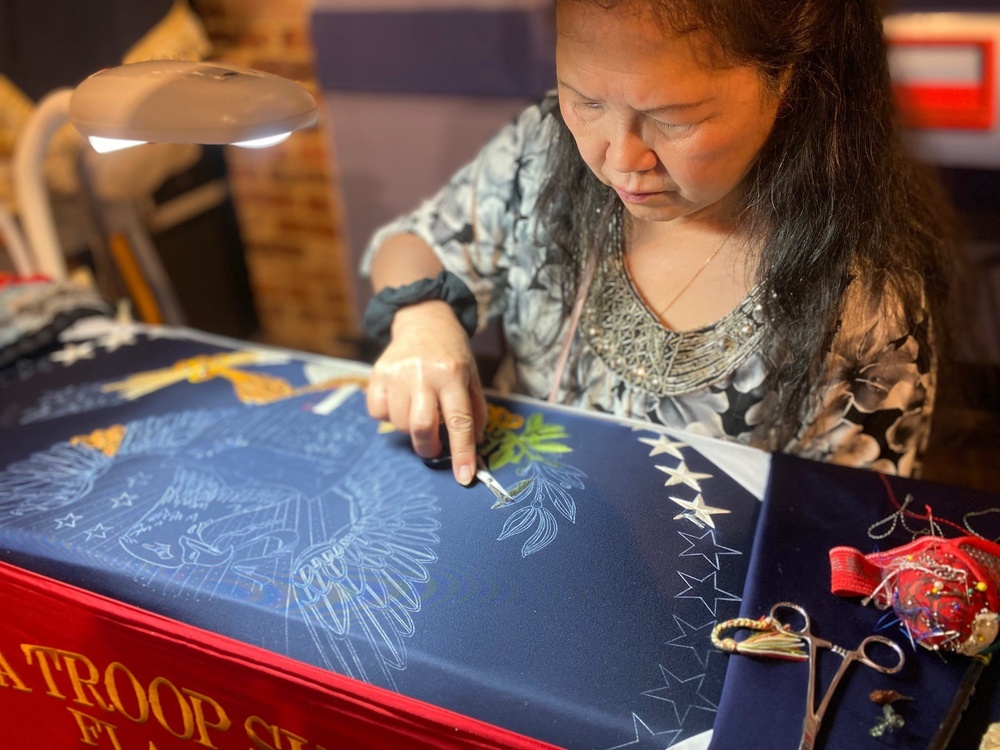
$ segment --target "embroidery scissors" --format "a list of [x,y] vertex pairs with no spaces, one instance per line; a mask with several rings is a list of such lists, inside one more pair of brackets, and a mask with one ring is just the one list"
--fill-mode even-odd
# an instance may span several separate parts
[[[815,746],[823,717],[840,682],[852,662],[858,662],[883,674],[894,674],[904,666],[905,658],[902,648],[891,639],[878,635],[870,635],[863,639],[855,649],[849,650],[812,634],[810,618],[803,607],[789,602],[778,602],[771,608],[770,615],[779,631],[798,638],[808,645],[809,674],[805,715],[799,750],[812,750]],[[838,655],[842,660],[838,669],[817,707],[815,701],[817,675],[817,655],[819,649],[827,649]],[[893,663],[889,663],[873,654],[872,648],[883,645],[896,655]],[[787,619],[783,620],[780,615],[785,613],[786,619],[788,611],[795,612],[802,621],[800,627],[796,627]]]
[[[476,478],[490,489],[496,497],[498,505],[504,505],[513,501],[513,497],[509,493],[490,472],[482,456],[477,453],[477,469],[475,474]],[[450,452],[450,445],[448,441],[447,431],[441,427],[441,440],[443,448],[442,454],[435,458],[423,459],[424,463],[431,468],[438,469],[450,468],[452,459]]]

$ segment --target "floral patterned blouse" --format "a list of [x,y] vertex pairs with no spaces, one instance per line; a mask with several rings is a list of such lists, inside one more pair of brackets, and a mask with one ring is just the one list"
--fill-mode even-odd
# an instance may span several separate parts
[[[555,132],[556,97],[551,95],[502,130],[437,195],[374,234],[361,268],[367,272],[376,249],[392,234],[409,231],[432,246],[445,268],[460,277],[477,296],[480,326],[501,315],[508,353],[513,365],[515,391],[540,399],[550,396],[566,336],[573,336],[556,391],[558,402],[749,444],[766,399],[765,365],[761,355],[763,329],[757,290],[720,321],[696,331],[673,331],[662,326],[631,285],[619,249],[606,253],[598,265],[578,326],[572,327],[564,314],[560,280],[564,269],[542,240],[533,209],[545,178],[549,147]],[[821,404],[786,450],[805,457],[909,476],[913,471],[929,430],[935,380],[931,352],[919,348],[915,331],[891,330],[888,316],[862,310],[843,321],[830,353]]]

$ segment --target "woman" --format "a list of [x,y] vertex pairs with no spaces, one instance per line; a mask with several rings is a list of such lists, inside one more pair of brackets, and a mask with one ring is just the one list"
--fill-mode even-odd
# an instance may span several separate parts
[[373,334],[391,333],[391,342],[375,366],[367,398],[370,413],[411,434],[415,450],[425,458],[440,452],[439,418],[448,429],[456,479],[465,485],[474,475],[476,439],[485,427],[485,406],[468,337],[489,319],[501,314],[517,391],[808,457],[910,474],[929,430],[936,366],[930,319],[940,341],[952,274],[943,201],[905,157],[897,139],[880,17],[874,0],[557,0],[557,98],[549,97],[500,134],[432,200],[376,235],[366,263],[377,291],[367,319]]

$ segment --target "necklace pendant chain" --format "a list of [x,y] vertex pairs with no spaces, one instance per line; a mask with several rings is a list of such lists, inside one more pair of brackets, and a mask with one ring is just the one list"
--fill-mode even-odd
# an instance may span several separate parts
[[706,258],[702,264],[673,297],[669,300],[667,304],[657,311],[656,315],[660,318],[669,310],[670,310],[695,282],[705,270],[717,257],[732,235],[735,228],[735,226],[723,239],[720,243]]

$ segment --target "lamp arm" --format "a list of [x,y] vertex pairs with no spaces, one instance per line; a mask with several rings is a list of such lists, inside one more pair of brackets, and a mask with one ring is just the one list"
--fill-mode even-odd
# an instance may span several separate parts
[[65,88],[53,91],[41,100],[26,123],[15,145],[13,162],[15,194],[18,200],[28,253],[34,258],[35,271],[61,282],[67,278],[66,264],[57,231],[50,197],[46,185],[43,166],[47,149],[54,134],[69,118],[69,105],[72,89]]
[[15,273],[21,276],[30,276],[35,270],[32,260],[16,221],[1,202],[0,204],[0,236],[3,240],[9,256],[12,262]]

